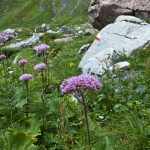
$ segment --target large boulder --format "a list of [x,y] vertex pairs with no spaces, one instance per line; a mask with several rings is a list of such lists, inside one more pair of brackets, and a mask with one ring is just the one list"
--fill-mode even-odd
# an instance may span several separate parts
[[79,67],[81,67],[83,71],[83,73],[90,73],[102,75],[106,69],[112,68],[112,65],[113,67],[115,63],[122,61],[120,56],[124,54],[128,56],[148,44],[149,44],[150,40],[150,24],[149,24],[138,18],[131,16],[119,16],[113,24],[108,25],[99,32],[95,39],[93,43],[85,54],[81,61],[79,65]]
[[114,22],[115,19],[120,15],[130,15],[142,18],[150,17],[150,0],[91,0],[91,4],[90,4],[88,12],[89,12],[89,18],[91,23],[95,28],[100,29],[110,23]]

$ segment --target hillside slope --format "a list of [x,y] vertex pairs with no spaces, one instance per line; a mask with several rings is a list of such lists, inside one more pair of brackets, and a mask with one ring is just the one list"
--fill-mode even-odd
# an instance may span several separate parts
[[32,26],[44,23],[48,23],[53,24],[59,26],[65,24],[76,24],[83,23],[88,20],[87,19],[87,10],[90,0],[1,0],[0,3],[0,29],[6,28],[9,27],[23,27]]

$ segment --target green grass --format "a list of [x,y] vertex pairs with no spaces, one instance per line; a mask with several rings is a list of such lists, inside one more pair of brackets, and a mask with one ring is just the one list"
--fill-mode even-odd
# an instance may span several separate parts
[[[7,5],[9,7],[8,12],[4,12],[5,5],[2,1],[0,5],[1,14],[3,14],[0,18],[1,19],[0,26],[1,28],[16,27],[30,27],[34,25],[34,26],[42,23],[49,23],[53,15],[53,11],[52,10],[50,1],[43,1],[44,9],[42,12],[39,10],[40,0],[27,0],[29,1],[23,0],[18,0],[20,1],[12,0],[14,1],[9,1]],[[3,7],[4,5],[4,9]]]
[[[72,101],[71,96],[66,96],[62,97],[59,90],[61,82],[65,79],[80,74],[81,70],[77,67],[82,57],[82,55],[77,54],[80,47],[84,44],[91,43],[95,37],[92,36],[88,37],[82,36],[75,38],[72,42],[57,44],[52,41],[53,37],[45,35],[48,38],[42,38],[42,43],[50,44],[52,53],[48,63],[52,64],[49,69],[50,77],[49,84],[46,85],[47,123],[45,129],[39,127],[41,123],[42,106],[40,97],[41,91],[41,78],[39,74],[33,70],[33,66],[38,63],[42,62],[42,57],[37,57],[31,48],[26,49],[13,53],[11,49],[11,56],[8,60],[6,69],[10,65],[14,73],[12,76],[8,76],[9,80],[4,80],[5,76],[4,75],[5,71],[1,70],[2,72],[0,82],[2,86],[2,91],[7,91],[0,93],[2,97],[0,97],[1,103],[5,106],[0,108],[0,112],[2,115],[2,121],[0,125],[1,131],[1,139],[5,134],[5,138],[8,139],[8,133],[3,130],[7,127],[12,133],[19,134],[26,132],[30,135],[34,135],[33,137],[39,141],[35,142],[38,146],[42,145],[46,147],[46,149],[81,149],[85,150],[88,149],[85,136],[86,134],[85,126],[80,105],[77,105]],[[150,70],[149,64],[150,60],[150,48],[143,48],[135,55],[130,56],[129,58],[123,56],[123,59],[129,61],[131,65],[130,70],[125,72],[115,71],[113,72],[116,77],[116,81],[111,75],[110,72],[106,72],[102,79],[104,87],[101,91],[93,92],[88,91],[86,98],[88,105],[88,111],[92,143],[92,148],[96,150],[102,149],[103,150],[150,150],[150,128],[149,124],[150,118],[150,92],[149,90],[150,86],[149,82]],[[26,69],[28,72],[33,74],[35,80],[30,82],[30,106],[31,118],[26,119],[23,112],[24,108],[25,93],[24,92],[25,87],[18,81],[18,79],[22,72],[21,68],[16,64],[12,64],[12,61],[16,55],[19,55],[19,59],[24,58],[28,59],[29,63]],[[0,144],[8,145],[4,138]],[[141,88],[140,94],[135,91],[139,88]],[[36,129],[30,128],[33,123]],[[120,87],[120,92],[115,90]],[[75,65],[70,66],[70,62]],[[103,115],[103,119],[99,117]],[[38,137],[38,133],[42,133]],[[9,52],[10,48],[6,50]],[[39,117],[38,121],[35,120]],[[2,69],[2,63],[0,66]],[[10,111],[13,115],[11,116]],[[60,106],[62,110],[60,111]]]
[[8,1],[0,1],[0,26],[0,30],[7,28],[22,27],[34,27],[43,23],[47,23],[50,24],[55,27],[64,25],[68,24],[68,25],[84,23],[84,22],[88,21],[87,8],[88,10],[89,1],[83,0],[79,6],[75,7],[77,2],[73,0],[69,1],[69,2],[66,8],[62,9],[61,1],[57,0],[55,5],[53,9],[52,4],[52,0],[10,0]]
[[[71,96],[62,96],[59,90],[61,82],[69,77],[78,75],[82,71],[77,67],[83,55],[78,55],[78,51],[83,44],[92,43],[94,36],[87,37],[85,36],[81,36],[68,43],[60,43],[56,44],[52,40],[62,35],[53,35],[45,34],[41,39],[41,43],[45,43],[51,46],[49,61],[51,65],[48,69],[50,76],[49,82],[46,81],[46,92],[45,96],[46,108],[46,124],[44,128],[42,125],[42,114],[44,108],[41,99],[41,90],[42,84],[40,74],[33,69],[35,64],[42,62],[43,58],[36,56],[32,48],[20,49],[1,49],[0,52],[6,53],[9,58],[5,63],[5,69],[2,62],[0,62],[0,86],[0,114],[1,118],[0,127],[0,147],[3,149],[7,149],[7,147],[30,145],[30,149],[63,149],[84,150],[88,149],[85,137],[86,133],[84,121],[80,105],[73,103]],[[93,150],[150,150],[150,89],[150,48],[146,47],[130,57],[123,57],[124,60],[130,62],[131,66],[129,70],[125,72],[119,71],[114,71],[115,78],[112,77],[110,72],[106,72],[104,76],[101,79],[104,86],[101,91],[93,92],[88,91],[86,98],[88,106],[88,112]],[[7,1],[8,5],[4,5],[4,1],[0,1],[0,12],[5,15],[0,15],[0,28],[22,26],[27,28],[47,21],[54,27],[66,24],[72,25],[81,23],[87,20],[86,13],[87,4],[83,9],[82,7],[83,3],[70,14],[75,4],[73,0],[70,0],[68,9],[60,11],[61,4],[61,0],[56,0],[56,7],[55,12],[48,8],[47,8],[45,13],[36,12],[40,1],[29,1],[17,0]],[[19,55],[19,59],[24,58],[29,60],[29,63],[25,69],[29,73],[33,74],[35,79],[29,83],[30,95],[30,104],[29,108],[30,114],[30,118],[26,118],[24,114],[24,109],[26,100],[25,95],[25,86],[17,80],[22,73],[22,69],[16,64],[11,64],[16,55]],[[46,19],[52,15],[56,14],[56,20],[51,21]],[[21,38],[26,38],[26,34],[31,31],[27,29],[21,36]],[[14,73],[11,75],[7,74],[10,66]],[[7,6],[10,8],[8,13],[3,13]],[[51,7],[48,1],[44,1],[47,7]],[[15,139],[20,136],[21,142]],[[140,92],[136,91],[140,88]]]

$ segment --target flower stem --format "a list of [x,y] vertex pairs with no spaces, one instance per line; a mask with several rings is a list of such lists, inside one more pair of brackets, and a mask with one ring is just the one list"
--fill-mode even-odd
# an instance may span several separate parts
[[45,87],[44,80],[44,73],[42,69],[41,73],[42,81],[42,100],[44,100]]
[[89,146],[91,142],[90,132],[88,119],[86,106],[85,101],[83,94],[82,92],[81,96],[82,94],[82,102],[84,111],[84,115],[86,124],[87,132],[87,142]]
[[42,79],[42,92],[41,97],[43,104],[43,116],[42,114],[43,125],[44,127],[45,121],[45,115],[46,111],[45,110],[45,103],[44,98],[45,90],[44,77],[44,73],[42,69],[41,73]]
[[28,100],[29,94],[28,81],[25,81],[26,89],[26,115],[28,118]]
[[25,69],[23,64],[22,68],[23,74],[25,73]]

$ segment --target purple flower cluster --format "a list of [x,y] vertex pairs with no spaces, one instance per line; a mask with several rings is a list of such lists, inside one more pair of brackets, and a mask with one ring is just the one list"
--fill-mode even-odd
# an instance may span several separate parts
[[14,38],[14,36],[8,33],[0,33],[0,43],[3,43]]
[[72,77],[62,82],[61,87],[60,85],[60,89],[63,95],[64,94],[65,94],[74,92],[79,89],[83,89],[96,90],[101,89],[103,86],[101,82],[100,82],[94,77],[90,75],[80,75],[78,76]]
[[35,45],[34,49],[38,55],[39,54],[47,53],[47,50],[51,47],[45,44],[40,44],[42,45],[36,46]]
[[6,55],[2,54],[0,54],[0,60],[2,60],[6,59]]
[[20,76],[19,79],[21,81],[26,81],[33,80],[33,78],[31,74],[24,74]]
[[47,64],[41,63],[34,66],[35,71],[36,70],[41,70],[42,71],[46,69],[46,65]]
[[22,66],[23,66],[29,62],[25,59],[23,59],[19,61],[19,65]]

